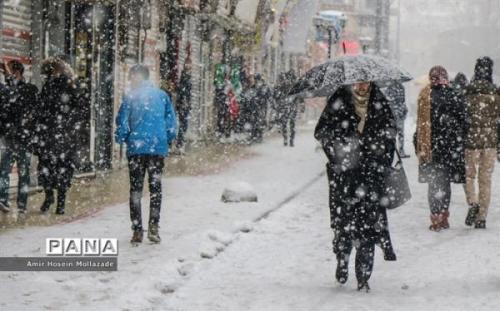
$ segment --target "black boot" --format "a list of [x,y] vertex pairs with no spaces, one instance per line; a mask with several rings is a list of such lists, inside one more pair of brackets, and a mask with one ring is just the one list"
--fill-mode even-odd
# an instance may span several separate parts
[[358,283],[358,288],[357,286],[358,291],[366,290],[366,292],[369,292],[370,291],[370,287],[367,281],[363,283]]
[[397,257],[393,249],[391,248],[392,249],[384,250],[384,260],[387,261],[396,261],[397,259]]
[[363,243],[356,251],[356,260],[355,264],[356,276],[358,283],[358,290],[364,289],[367,291],[371,290],[368,284],[369,279],[370,279],[373,267],[374,257],[374,244],[369,242],[367,243]]
[[471,204],[466,217],[465,223],[467,226],[471,226],[475,223],[477,215],[479,212],[479,205],[477,204]]
[[340,255],[337,255],[337,265],[336,272],[335,276],[337,281],[341,284],[345,284],[347,282],[348,278],[348,271],[349,255],[342,254],[338,254]]
[[54,203],[54,195],[53,190],[45,190],[45,199],[40,208],[40,211],[43,213],[47,212],[52,204]]
[[66,191],[64,190],[58,190],[57,205],[56,212],[54,212],[58,215],[63,215],[65,212],[65,207]]
[[475,223],[475,224],[474,228],[477,229],[486,229],[486,221],[484,220],[477,220]]

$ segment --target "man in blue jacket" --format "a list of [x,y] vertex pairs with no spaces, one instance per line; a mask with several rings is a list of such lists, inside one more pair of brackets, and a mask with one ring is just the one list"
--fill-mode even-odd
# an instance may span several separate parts
[[144,181],[146,170],[148,174],[150,197],[150,214],[148,230],[148,239],[152,242],[157,243],[161,241],[158,228],[162,198],[162,190],[161,181],[165,158],[168,154],[171,142],[176,138],[177,124],[175,112],[169,96],[163,91],[153,85],[149,78],[149,69],[142,65],[135,65],[130,70],[131,91],[124,97],[116,119],[117,128],[115,134],[116,143],[127,145],[127,156],[129,164],[130,186],[130,215],[132,223],[133,236],[130,242],[135,243],[142,243],[143,233],[141,210],[141,201]]

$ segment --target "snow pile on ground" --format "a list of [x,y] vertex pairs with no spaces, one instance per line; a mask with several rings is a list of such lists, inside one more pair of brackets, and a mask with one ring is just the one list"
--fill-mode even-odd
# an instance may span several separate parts
[[206,237],[203,241],[201,245],[200,252],[200,257],[210,259],[216,256],[218,253],[223,251],[228,245],[232,243],[235,238],[235,234],[230,234],[224,233],[216,230],[212,230],[206,233]]
[[250,202],[257,202],[258,198],[257,194],[254,188],[250,184],[245,182],[240,181],[234,183],[228,187],[224,189],[223,193],[221,197],[221,200],[226,203]]

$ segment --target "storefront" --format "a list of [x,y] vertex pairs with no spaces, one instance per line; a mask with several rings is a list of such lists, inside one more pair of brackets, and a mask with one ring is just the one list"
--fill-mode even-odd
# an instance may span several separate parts
[[37,12],[44,12],[33,17],[33,25],[34,43],[32,53],[34,57],[34,77],[39,86],[42,81],[39,71],[40,65],[46,57],[57,56],[62,57],[72,66],[77,77],[77,83],[86,100],[86,104],[82,107],[82,114],[87,121],[79,132],[78,168],[79,173],[92,172],[98,169],[106,169],[111,167],[112,159],[112,134],[114,103],[114,70],[115,66],[117,6],[115,1],[78,1],[74,0],[65,2],[41,1],[36,3],[34,7]]

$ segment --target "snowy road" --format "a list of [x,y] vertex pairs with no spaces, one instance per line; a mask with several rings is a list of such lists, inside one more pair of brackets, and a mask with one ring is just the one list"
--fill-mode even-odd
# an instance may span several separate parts
[[[426,229],[429,221],[426,199],[426,185],[417,184],[415,158],[405,161],[415,198],[407,205],[389,213],[390,226],[398,258],[397,262],[384,262],[378,248],[371,285],[372,290],[369,294],[356,292],[352,264],[350,279],[346,285],[340,287],[334,280],[335,261],[331,249],[331,236],[328,219],[326,176],[316,181],[324,166],[323,156],[315,151],[315,144],[309,131],[299,136],[298,147],[285,149],[274,139],[254,148],[255,156],[238,163],[230,164],[227,170],[217,175],[166,179],[167,196],[161,220],[163,244],[129,247],[130,234],[127,204],[111,206],[90,218],[64,225],[13,230],[0,235],[0,256],[42,256],[44,237],[118,237],[120,245],[119,271],[110,273],[61,272],[0,272],[0,310],[215,310],[291,310],[497,310],[500,303],[500,194],[496,191],[488,221],[488,230],[482,231],[466,228],[463,224],[466,211],[465,200],[461,186],[454,186],[451,213],[451,230],[435,234]],[[223,186],[238,180],[250,182],[260,194],[259,203],[224,204],[219,201]],[[258,223],[252,222],[276,207],[311,181],[313,186]],[[500,169],[495,172],[496,190],[500,181]]]
[[[500,302],[500,241],[498,233],[500,229],[500,196],[497,191],[489,218],[488,230],[482,231],[466,228],[463,224],[466,211],[462,186],[455,186],[451,211],[451,229],[445,232],[436,233],[428,231],[428,214],[426,202],[426,186],[413,183],[414,199],[406,206],[389,213],[391,229],[399,260],[394,263],[383,261],[381,250],[377,249],[374,274],[371,281],[372,290],[369,294],[357,292],[352,263],[350,269],[351,273],[349,282],[343,286],[337,285],[334,280],[335,262],[331,252],[331,234],[328,228],[328,217],[326,180],[321,180],[294,201],[285,206],[265,220],[250,234],[243,236],[204,271],[192,277],[190,281],[178,291],[166,305],[173,310],[337,310],[498,310]],[[406,162],[411,180],[416,181],[415,159]],[[500,175],[497,170],[495,177],[498,185]]]

